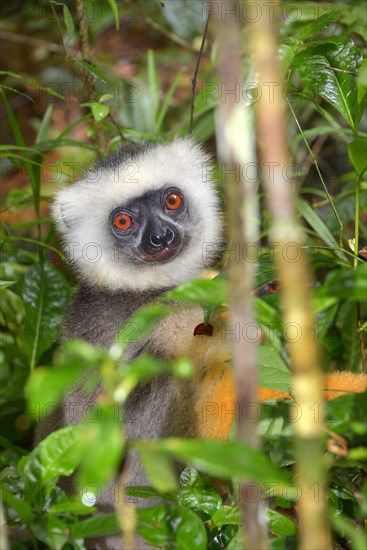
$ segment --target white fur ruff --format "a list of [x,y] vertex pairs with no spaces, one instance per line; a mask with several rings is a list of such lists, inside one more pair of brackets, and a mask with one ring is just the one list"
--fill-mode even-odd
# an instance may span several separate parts
[[[57,195],[52,210],[59,232],[63,237],[66,253],[82,279],[89,283],[113,290],[127,289],[140,291],[174,286],[198,275],[201,269],[209,264],[213,256],[217,253],[222,234],[219,211],[219,201],[211,177],[211,168],[209,156],[190,139],[177,139],[170,143],[153,145],[132,158],[126,157],[119,165],[101,169],[91,169],[82,180],[60,191]],[[191,240],[190,245],[169,262],[158,264],[138,264],[128,263],[119,256],[110,227],[109,218],[111,211],[148,192],[164,187],[171,186],[181,189],[188,203],[191,218],[195,221],[194,236]]]

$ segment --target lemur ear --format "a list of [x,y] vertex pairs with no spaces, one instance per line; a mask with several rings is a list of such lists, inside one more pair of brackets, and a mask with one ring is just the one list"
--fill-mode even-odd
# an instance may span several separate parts
[[75,197],[77,189],[70,187],[60,191],[56,196],[56,198],[52,206],[52,215],[59,231],[63,234],[68,233],[68,231],[77,228],[81,220],[78,214],[80,214],[80,202],[77,197]]

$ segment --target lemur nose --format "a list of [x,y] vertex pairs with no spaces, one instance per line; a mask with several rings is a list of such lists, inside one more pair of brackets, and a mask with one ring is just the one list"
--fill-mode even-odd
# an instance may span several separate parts
[[150,237],[150,241],[152,245],[156,247],[163,246],[167,246],[172,243],[172,242],[174,238],[174,232],[169,229],[167,229],[165,234],[163,235],[151,235]]

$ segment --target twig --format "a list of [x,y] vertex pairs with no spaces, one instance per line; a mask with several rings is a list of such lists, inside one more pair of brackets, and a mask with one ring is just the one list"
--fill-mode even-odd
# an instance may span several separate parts
[[192,135],[194,118],[194,109],[195,103],[196,85],[198,72],[203,52],[205,44],[207,33],[209,21],[209,15],[208,15],[205,26],[203,35],[200,49],[194,74],[192,81],[192,95],[191,106],[190,123],[189,132],[190,136]]
[[141,13],[141,15],[144,21],[153,28],[161,33],[168,38],[179,45],[196,53],[196,49],[187,41],[163,27],[149,17]]
[[[76,3],[77,14],[79,23],[79,31],[82,55],[83,59],[91,63],[92,61],[90,53],[88,30],[88,20],[86,16],[85,0],[77,0]],[[107,151],[107,146],[105,136],[102,129],[102,125],[93,118],[94,135],[99,152],[106,153]],[[87,92],[87,101],[94,101],[95,79],[86,69],[82,71],[83,79],[88,86],[84,86]]]
[[36,47],[44,47],[49,51],[63,55],[65,55],[65,50],[68,55],[70,55],[77,57],[81,57],[79,52],[76,49],[64,46],[64,47],[58,45],[42,39],[34,37],[30,37],[15,33],[3,30],[0,30],[0,40],[6,40],[14,42],[22,43],[28,45]]
[[367,371],[367,364],[365,346],[364,341],[363,334],[362,330],[360,330],[362,326],[361,317],[361,309],[360,302],[357,302],[356,306],[357,308],[357,328],[358,328],[357,332],[359,340],[361,352],[362,364],[363,371]]

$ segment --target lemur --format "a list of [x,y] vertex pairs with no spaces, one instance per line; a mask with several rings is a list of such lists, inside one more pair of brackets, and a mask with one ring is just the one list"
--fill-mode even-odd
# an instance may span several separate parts
[[[122,149],[96,164],[81,180],[58,193],[51,212],[63,239],[66,252],[80,279],[80,287],[73,300],[63,331],[63,340],[78,338],[97,345],[108,347],[112,345],[120,328],[140,306],[154,301],[158,296],[185,281],[198,276],[203,268],[211,265],[223,239],[220,202],[211,175],[209,157],[199,145],[186,137],[167,144],[136,145]],[[128,347],[126,360],[131,360],[143,352],[170,359],[189,357],[194,363],[195,373],[192,379],[183,381],[168,375],[138,386],[127,401],[124,417],[128,439],[149,439],[173,436],[182,437],[227,437],[233,419],[227,413],[225,422],[220,420],[220,413],[209,420],[203,417],[203,403],[221,403],[229,411],[234,409],[235,393],[232,370],[228,361],[230,356],[229,345],[222,339],[224,321],[218,312],[210,319],[214,328],[213,337],[193,336],[194,329],[203,319],[201,308],[178,304],[176,311],[160,322],[149,338]],[[95,399],[95,395],[87,398],[78,387],[68,394],[63,405],[63,425],[77,422],[82,411]],[[149,485],[137,455],[129,454],[127,459],[125,480],[130,485]],[[325,386],[343,389],[343,384],[356,383],[348,390],[357,392],[361,382],[358,378],[348,382],[342,375],[331,375]],[[104,511],[113,511],[111,492],[107,490],[95,505]],[[258,397],[263,400],[288,395],[261,388]],[[119,548],[119,542],[113,537],[93,548]],[[339,393],[333,392],[325,397],[335,397]]]

